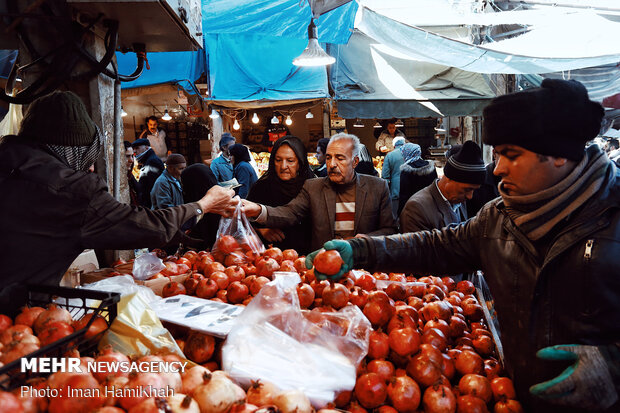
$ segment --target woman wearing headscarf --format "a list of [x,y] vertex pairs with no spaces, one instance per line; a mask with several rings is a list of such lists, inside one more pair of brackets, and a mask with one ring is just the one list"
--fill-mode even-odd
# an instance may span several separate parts
[[423,160],[421,157],[421,149],[419,145],[412,143],[407,143],[400,148],[404,161],[400,168],[401,172],[400,177],[400,187],[398,213],[399,216],[410,196],[434,182],[438,178],[435,168],[435,163],[431,160]]
[[375,176],[378,176],[378,171],[374,167],[373,161],[365,145],[361,144],[360,152],[359,157],[359,162],[355,169],[357,173]]
[[247,146],[240,144],[232,145],[229,150],[233,167],[233,177],[237,179],[238,183],[241,185],[236,191],[240,198],[246,199],[250,188],[258,179],[256,172],[251,164],[251,156]]
[[[265,205],[274,207],[285,205],[299,194],[306,180],[315,177],[310,168],[305,147],[301,140],[294,136],[286,136],[276,141],[272,150],[267,171],[252,187],[248,196],[248,200]],[[300,254],[305,254],[309,252],[311,236],[311,223],[309,219],[305,219],[294,226],[282,229],[270,228],[261,228],[257,229],[263,240],[283,250],[291,248],[296,250]]]
[[[209,166],[202,164],[192,164],[181,172],[181,181],[183,185],[183,197],[186,202],[194,202],[203,197],[206,192],[212,187],[217,185],[217,179]],[[189,235],[193,238],[201,240],[198,244],[192,244],[192,247],[203,249],[210,249],[215,242],[220,220],[220,215],[211,213],[203,215],[197,223],[191,222]]]
[[26,301],[25,282],[41,285],[57,285],[75,258],[86,248],[125,250],[160,246],[183,240],[184,235],[179,229],[183,223],[204,212],[233,213],[236,203],[232,198],[233,192],[220,187],[214,188],[197,202],[159,210],[152,210],[120,203],[109,192],[106,184],[101,177],[89,171],[102,152],[104,139],[79,97],[71,92],[55,92],[32,101],[25,115],[17,136],[5,136],[0,145],[0,192],[3,198],[0,204],[0,251],[12,258],[4,263],[0,272],[0,313],[14,314]]

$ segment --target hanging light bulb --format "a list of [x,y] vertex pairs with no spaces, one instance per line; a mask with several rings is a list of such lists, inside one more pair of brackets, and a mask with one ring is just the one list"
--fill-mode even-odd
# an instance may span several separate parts
[[127,116],[127,112],[124,110],[122,106],[121,107],[121,117],[123,117]]
[[271,124],[278,124],[279,122],[279,120],[275,114],[274,115],[271,119]]
[[167,104],[166,107],[164,114],[161,119],[165,121],[168,121],[172,119],[172,118],[169,114],[167,108]]
[[374,124],[373,128],[379,129],[383,127],[382,126],[378,121]]
[[397,128],[404,127],[404,122],[403,124],[402,120],[398,119],[395,124],[395,125]]
[[285,121],[286,125],[292,125],[293,122],[290,115],[287,115],[286,119]]
[[254,124],[260,123],[259,122],[259,117],[258,117],[256,112],[255,111],[251,119]]
[[363,128],[364,126],[363,122],[362,122],[358,117],[353,125],[353,127],[359,128]]
[[236,118],[233,125],[233,129],[235,130],[239,130],[240,129],[240,125],[237,119]]
[[319,44],[316,25],[312,19],[308,27],[308,35],[309,41],[307,46],[302,53],[302,54],[293,60],[293,64],[297,66],[324,66],[332,64],[335,62],[335,58],[326,53]]
[[309,108],[308,111],[305,117],[308,119],[310,119],[314,118],[314,116]]
[[210,115],[208,116],[212,119],[216,119],[220,117],[219,113],[214,109],[212,109],[212,111]]

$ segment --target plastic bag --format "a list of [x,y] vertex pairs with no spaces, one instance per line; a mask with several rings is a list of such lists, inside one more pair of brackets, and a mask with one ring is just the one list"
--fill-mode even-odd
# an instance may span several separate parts
[[494,305],[494,301],[487,283],[481,271],[478,271],[472,275],[472,281],[476,289],[476,294],[479,302],[483,310],[484,317],[491,333],[496,346],[497,353],[499,357],[501,364],[504,365],[504,356],[503,347],[501,341],[501,335],[499,323]]
[[354,389],[356,378],[356,368],[367,353],[371,325],[357,306],[349,305],[337,312],[324,313],[300,309],[296,288],[300,280],[298,274],[275,272],[275,280],[265,285],[240,316],[230,332],[222,350],[222,367],[231,377],[243,385],[249,386],[252,380],[262,379],[271,382],[283,390],[298,389],[305,393],[316,408],[322,407],[333,400],[337,392]]
[[145,280],[166,268],[161,259],[157,257],[156,253],[152,252],[152,253],[143,254],[136,258],[134,261],[132,273],[134,278],[140,280]]
[[22,109],[22,105],[10,103],[8,111],[4,118],[0,121],[0,137],[8,135],[15,135],[18,133],[21,122],[23,118]]
[[[216,239],[217,240],[213,247],[212,252],[218,252],[220,249],[219,242],[222,236],[228,235],[232,236],[236,241],[244,253],[252,252],[256,256],[265,252],[265,247],[247,218],[241,207],[241,202],[239,202],[231,218],[221,218]],[[227,253],[231,251],[223,251]]]

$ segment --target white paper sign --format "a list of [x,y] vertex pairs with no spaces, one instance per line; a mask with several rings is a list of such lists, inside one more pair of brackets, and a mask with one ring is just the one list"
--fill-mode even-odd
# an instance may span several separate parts
[[223,338],[227,336],[235,321],[236,317],[243,312],[244,307],[222,303],[193,296],[181,295],[169,297],[150,303],[151,306],[161,320],[190,328],[202,332]]

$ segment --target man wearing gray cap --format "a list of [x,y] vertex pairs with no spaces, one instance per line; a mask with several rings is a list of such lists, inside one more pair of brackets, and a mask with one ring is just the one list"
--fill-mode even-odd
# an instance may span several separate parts
[[211,162],[210,167],[217,180],[218,183],[229,181],[233,179],[233,166],[230,158],[230,154],[229,150],[231,146],[235,144],[235,138],[229,133],[223,133],[219,142],[219,146],[221,151],[220,155]]
[[182,171],[186,168],[186,161],[183,155],[179,154],[171,154],[167,156],[166,164],[166,168],[163,172],[157,179],[150,194],[152,206],[152,209],[161,209],[175,206],[183,204],[183,193],[180,179]]
[[[323,247],[338,250],[345,261],[337,278],[352,268],[363,268],[372,271],[412,272],[420,274],[455,273],[483,270],[494,298],[500,325],[507,372],[513,376],[518,398],[528,412],[619,412],[620,372],[620,259],[620,174],[616,166],[596,144],[585,148],[586,143],[598,135],[604,113],[602,106],[590,100],[585,86],[575,81],[544,79],[541,87],[494,98],[483,112],[483,142],[493,146],[498,155],[494,174],[501,177],[499,188],[500,197],[486,204],[475,217],[461,224],[437,230],[378,237],[328,241]],[[307,256],[306,265],[311,267],[315,252]],[[327,277],[314,270],[318,279]]]
[[474,141],[466,141],[458,152],[449,157],[444,169],[444,175],[432,184],[417,192],[406,202],[399,219],[401,233],[431,230],[466,221],[468,217],[465,202],[472,198],[473,193],[485,180],[486,172],[480,147]]

